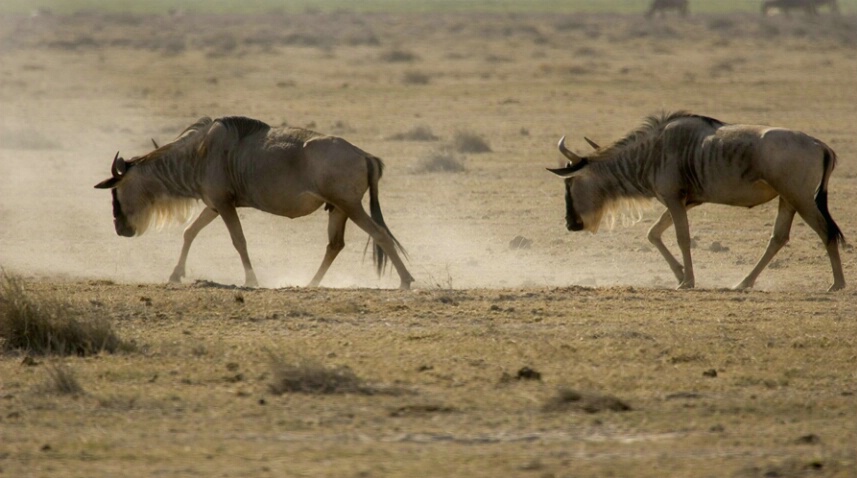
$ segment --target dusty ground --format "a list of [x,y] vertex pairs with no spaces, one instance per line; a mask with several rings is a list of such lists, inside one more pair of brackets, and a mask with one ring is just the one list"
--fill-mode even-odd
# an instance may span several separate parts
[[[233,476],[851,476],[857,473],[855,421],[855,301],[851,286],[837,295],[823,292],[833,279],[820,241],[798,221],[791,240],[749,294],[724,291],[743,277],[764,249],[776,211],[772,203],[749,211],[715,206],[696,207],[690,214],[699,291],[675,293],[671,271],[644,237],[660,208],[645,211],[642,220],[591,235],[566,233],[561,183],[543,169],[557,164],[556,140],[565,133],[584,152],[583,134],[603,143],[619,138],[651,112],[685,109],[733,122],[773,124],[804,130],[833,146],[841,159],[830,185],[831,211],[848,238],[857,230],[857,139],[853,132],[857,35],[855,19],[697,15],[683,23],[626,16],[384,15],[339,14],[227,18],[116,16],[0,18],[0,266],[28,279],[34,292],[63,296],[114,321],[118,332],[142,347],[138,353],[63,360],[78,376],[86,393],[70,398],[40,392],[48,359],[33,367],[21,366],[23,355],[9,352],[0,361],[0,473],[10,476],[206,475]],[[308,282],[323,255],[326,219],[322,213],[292,221],[245,210],[241,215],[262,290],[223,287],[243,281],[240,263],[221,223],[203,231],[190,255],[188,286],[163,286],[180,251],[180,226],[130,240],[113,233],[109,194],[91,187],[106,176],[116,149],[128,157],[148,152],[151,138],[167,142],[198,117],[237,114],[339,134],[387,161],[380,197],[388,224],[409,252],[418,291],[388,291],[398,280],[389,274],[378,280],[362,258],[365,235],[350,227],[346,246],[319,291],[294,288]],[[349,367],[366,380],[401,392],[375,395],[271,395],[269,351]],[[467,169],[458,173],[424,173],[419,167],[462,131],[474,132],[491,145],[489,154],[455,153]],[[542,410],[561,387],[618,397],[630,411]],[[398,141],[390,138],[419,126],[428,126],[438,141]],[[541,380],[517,380],[517,372],[526,365],[541,373]],[[846,278],[853,282],[854,251],[843,250]],[[509,247],[516,235],[533,241],[526,250]]]

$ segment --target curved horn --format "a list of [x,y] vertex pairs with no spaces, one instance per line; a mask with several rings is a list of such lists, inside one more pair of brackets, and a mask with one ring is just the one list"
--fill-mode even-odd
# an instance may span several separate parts
[[600,149],[600,146],[596,143],[587,137],[584,136],[584,140],[594,149]]
[[115,178],[119,178],[126,172],[127,168],[127,164],[123,158],[119,157],[119,152],[117,151],[112,164],[111,169],[112,176]]
[[561,153],[567,158],[568,158],[571,164],[575,164],[581,160],[581,158],[571,151],[565,147],[565,135],[558,141],[558,148]]

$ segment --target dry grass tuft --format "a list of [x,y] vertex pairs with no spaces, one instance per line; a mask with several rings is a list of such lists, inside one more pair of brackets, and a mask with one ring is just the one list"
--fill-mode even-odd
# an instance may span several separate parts
[[542,408],[543,411],[550,412],[575,411],[582,411],[586,413],[596,413],[604,411],[614,411],[618,412],[631,410],[631,407],[619,399],[611,395],[606,395],[591,393],[584,393],[571,389],[563,388],[558,391],[557,395],[546,402]]
[[390,136],[386,139],[397,141],[436,141],[440,139],[434,135],[430,127],[425,125],[418,125],[405,132],[397,133]]
[[402,80],[403,84],[408,85],[425,85],[429,84],[431,80],[431,76],[423,72],[412,70],[404,73]]
[[0,336],[3,340],[2,348],[8,350],[22,350],[31,354],[47,354],[84,356],[96,354],[102,351],[113,352],[133,350],[133,346],[119,339],[106,319],[100,316],[85,317],[87,313],[77,309],[68,302],[57,297],[35,295],[27,291],[24,283],[21,279],[4,273],[0,278]]
[[83,388],[75,375],[70,368],[62,364],[52,364],[47,367],[48,378],[39,390],[44,393],[62,395],[80,395],[84,393]]
[[417,55],[411,52],[399,49],[395,49],[382,53],[379,58],[384,62],[393,63],[412,62],[419,59]]
[[480,135],[471,131],[461,130],[455,133],[453,140],[453,147],[457,152],[464,153],[480,153],[491,152],[492,150],[487,141]]
[[466,170],[462,159],[457,156],[457,155],[447,148],[441,148],[433,151],[419,160],[415,170],[418,173],[449,172],[455,173],[462,172]]
[[269,385],[269,390],[276,395],[281,395],[286,393],[325,394],[398,395],[406,392],[402,389],[368,384],[358,376],[347,366],[328,367],[313,359],[298,356],[294,361],[288,361],[283,356],[271,353],[271,368],[273,380]]

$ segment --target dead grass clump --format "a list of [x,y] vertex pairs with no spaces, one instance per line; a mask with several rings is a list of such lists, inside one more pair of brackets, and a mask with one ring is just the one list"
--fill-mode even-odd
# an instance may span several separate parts
[[453,148],[460,153],[480,153],[491,152],[492,150],[487,141],[481,136],[473,132],[464,130],[460,130],[455,133],[453,140]]
[[440,139],[434,135],[430,127],[425,125],[418,125],[405,132],[397,133],[388,137],[389,140],[402,141],[436,141]]
[[47,367],[48,377],[39,390],[43,393],[62,395],[80,395],[84,393],[83,388],[75,375],[69,367],[61,364],[53,364]]
[[549,400],[543,405],[542,410],[546,412],[581,411],[588,413],[596,413],[604,411],[614,411],[618,412],[631,410],[631,407],[619,399],[611,395],[606,395],[591,393],[584,393],[576,391],[572,389],[564,388],[559,390],[557,395]]
[[272,353],[271,358],[272,381],[269,385],[269,390],[276,395],[281,395],[287,393],[323,394],[350,394],[373,395],[383,394],[396,395],[403,393],[402,389],[393,388],[368,384],[354,373],[351,369],[345,366],[329,367],[313,359],[299,357],[290,362],[283,357]]
[[420,159],[416,167],[416,173],[450,172],[452,173],[461,172],[466,170],[462,159],[447,148],[442,148],[433,151]]
[[708,20],[707,25],[708,29],[712,31],[716,31],[724,33],[728,33],[733,31],[737,27],[735,19],[731,17],[725,16],[717,16]]
[[8,350],[23,350],[31,354],[77,355],[82,356],[96,354],[102,351],[112,352],[132,350],[132,346],[119,339],[112,329],[111,325],[103,317],[95,316],[84,317],[85,313],[58,297],[37,295],[27,291],[22,280],[4,273],[0,278],[0,338],[2,338],[2,348]]
[[425,85],[429,84],[431,79],[430,75],[423,72],[417,71],[412,70],[404,73],[402,80],[403,83],[407,85]]
[[392,63],[407,63],[415,61],[419,59],[417,55],[411,52],[403,50],[395,49],[383,53],[380,55],[380,59],[385,62]]

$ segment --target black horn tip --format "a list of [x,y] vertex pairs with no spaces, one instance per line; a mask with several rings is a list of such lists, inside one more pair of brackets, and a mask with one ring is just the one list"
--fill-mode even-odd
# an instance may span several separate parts
[[122,176],[126,172],[127,168],[127,164],[125,160],[119,156],[118,150],[111,165],[111,172],[113,177],[118,178]]

